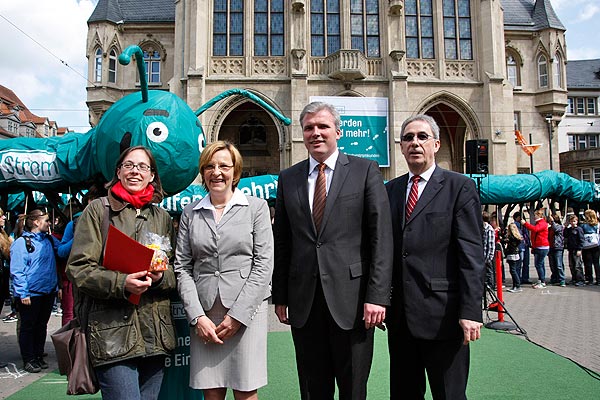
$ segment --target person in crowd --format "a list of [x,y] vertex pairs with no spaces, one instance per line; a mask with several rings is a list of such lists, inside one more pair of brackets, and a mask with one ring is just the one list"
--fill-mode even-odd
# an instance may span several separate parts
[[57,250],[59,273],[61,281],[62,296],[61,300],[62,316],[62,325],[66,324],[74,318],[73,301],[74,303],[72,282],[68,278],[66,274],[66,262],[69,256],[73,242],[75,225],[77,220],[81,215],[81,211],[74,213],[72,218],[66,225]]
[[[63,293],[62,286],[62,276],[64,275],[64,271],[66,267],[66,259],[58,256],[58,248],[55,253],[56,259],[57,272],[59,279],[58,278],[60,292],[61,294],[60,299],[57,294],[54,300],[51,315],[56,316],[62,316],[63,312],[62,310],[63,306],[62,293]],[[61,218],[55,217],[53,222],[50,227],[50,233],[53,237],[59,246],[63,236],[63,234],[66,224]]]
[[[16,299],[14,293],[13,279],[10,273],[10,262],[4,266],[9,268],[4,271],[8,274],[7,285],[8,283],[8,295],[10,306],[10,313],[1,320],[6,323],[18,322],[18,315],[16,307]],[[24,230],[25,220],[25,214],[19,214],[17,217],[15,226],[9,236],[11,243],[16,239],[21,236]],[[6,224],[4,228],[6,230]]]
[[[501,223],[495,210],[491,215],[490,220],[490,224],[494,231],[495,237],[495,255],[499,250],[501,255],[500,258],[502,276],[501,279],[502,283],[502,287],[504,287],[505,279],[505,269],[503,261],[504,252],[503,245],[503,239],[505,235],[505,229]],[[496,276],[495,258],[494,260],[493,278],[494,282],[492,287],[495,288],[496,286],[496,281],[495,274]]]
[[[10,274],[9,264],[10,262],[10,249],[12,242],[12,240],[5,230],[7,217],[2,208],[0,208],[0,282],[0,315],[6,299],[10,298],[9,288]],[[7,362],[0,361],[0,368],[3,368],[7,366]]]
[[495,264],[494,264],[496,249],[496,236],[494,228],[490,224],[490,214],[486,211],[482,211],[483,229],[483,239],[482,237],[484,252],[484,259],[486,270],[486,274],[485,283],[488,287],[493,288],[495,287]]
[[341,136],[341,119],[339,113],[330,103],[314,102],[304,107],[299,118],[305,146],[309,154],[308,158],[281,172],[279,176],[274,224],[275,248],[275,266],[273,278],[273,299],[276,314],[280,322],[291,325],[302,399],[333,399],[336,382],[340,399],[365,399],[367,395],[367,383],[373,356],[374,328],[383,324],[390,299],[390,289],[392,273],[392,229],[390,223],[390,208],[377,162],[344,154],[338,150],[337,143]]
[[1,207],[0,209],[0,285],[0,311],[2,310],[5,300],[10,298],[9,286],[10,276],[10,248],[13,241],[6,231],[6,226],[7,216]]
[[534,224],[531,224],[525,220],[524,225],[530,232],[531,241],[534,257],[534,262],[538,277],[538,281],[531,286],[535,289],[546,288],[545,273],[545,259],[548,254],[550,246],[548,238],[548,224],[544,217],[543,209],[534,210]]
[[232,388],[235,399],[258,399],[257,389],[267,384],[267,334],[269,286],[273,268],[273,237],[268,206],[265,200],[245,195],[237,188],[242,172],[242,156],[232,143],[218,140],[208,145],[201,154],[199,166],[203,184],[208,193],[204,198],[188,205],[184,208],[180,222],[175,262],[178,290],[193,331],[190,346],[190,387],[202,390],[206,400],[225,400],[227,388]]
[[596,277],[595,285],[600,285],[600,249],[599,245],[600,229],[596,212],[590,208],[584,211],[585,221],[581,226],[584,234],[583,256],[584,268],[584,275],[586,284],[590,285],[594,285],[594,274]]
[[578,226],[578,217],[574,214],[570,214],[564,233],[565,244],[568,251],[568,258],[571,275],[571,280],[570,284],[577,286],[583,286],[584,284],[583,266],[582,251],[584,243],[584,234],[581,226]]
[[531,284],[529,273],[530,263],[530,254],[531,242],[529,232],[527,228],[524,225],[521,212],[515,212],[513,215],[513,219],[519,230],[523,239],[519,248],[520,252],[521,266],[521,278],[520,280],[521,284]]
[[20,318],[20,327],[18,335],[18,340],[25,371],[32,373],[36,373],[49,367],[43,358],[48,323],[51,313],[54,299],[58,292],[58,279],[56,269],[55,251],[57,244],[49,233],[50,223],[50,218],[47,212],[36,208],[27,213],[25,217],[25,230],[20,238],[15,240],[11,247],[11,263],[10,270],[13,278],[14,294],[18,300],[17,305]]
[[66,274],[66,262],[70,254],[73,243],[75,229],[78,218],[81,216],[82,212],[81,210],[93,200],[99,197],[99,193],[96,186],[92,185],[83,197],[81,205],[78,203],[70,204],[66,212],[71,219],[66,225],[60,243],[59,242],[57,253],[59,260],[65,260],[64,268],[59,269],[61,281],[62,295],[61,301],[62,313],[62,325],[66,324],[74,318],[74,300],[72,283],[68,278]]
[[514,293],[522,292],[520,279],[521,275],[521,267],[520,250],[519,248],[523,239],[518,228],[514,222],[508,225],[507,233],[503,240],[505,245],[505,256],[509,266],[509,271],[512,278],[512,287],[507,291]]
[[[77,222],[77,228],[67,266],[67,276],[73,283],[75,294],[75,314],[81,320],[87,320],[88,342],[91,362],[97,376],[103,399],[157,399],[160,390],[165,362],[165,356],[175,348],[176,342],[169,297],[176,284],[175,276],[170,261],[165,271],[142,271],[128,274],[102,267],[103,251],[109,223],[133,239],[142,242],[149,233],[157,235],[162,243],[172,238],[172,224],[169,213],[151,203],[160,203],[164,195],[155,159],[149,149],[141,146],[127,148],[119,157],[113,179],[107,184],[108,196],[92,201],[84,210]],[[139,305],[135,305],[128,300],[129,294],[140,295]]]
[[388,341],[390,360],[390,399],[424,399],[427,378],[433,399],[465,399],[469,368],[469,343],[480,338],[482,319],[481,301],[484,290],[484,271],[482,234],[483,226],[480,201],[474,181],[461,174],[445,170],[436,165],[435,156],[440,147],[440,130],[435,120],[427,115],[415,115],[404,122],[401,128],[401,150],[408,165],[409,173],[389,181],[386,186],[390,202],[394,235],[394,265],[392,303],[387,315]]
[[554,285],[564,287],[566,286],[563,257],[564,249],[564,227],[561,222],[561,218],[558,214],[554,214],[551,216],[547,216],[546,220],[549,226],[549,237],[550,249],[548,255],[549,264],[551,272],[551,277],[550,282]]

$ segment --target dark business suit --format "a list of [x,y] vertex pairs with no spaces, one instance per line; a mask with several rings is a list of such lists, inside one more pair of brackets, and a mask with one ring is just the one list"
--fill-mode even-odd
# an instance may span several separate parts
[[[428,377],[434,398],[464,398],[469,362],[468,346],[462,345],[463,335],[459,318],[482,322],[481,303],[484,275],[481,208],[475,184],[468,177],[436,167],[421,195],[409,220],[404,219],[408,178],[408,174],[389,181],[386,187],[390,201],[394,239],[394,266],[392,304],[386,316],[388,326],[391,366],[391,398],[423,398],[425,386],[424,367],[428,369]],[[447,374],[445,379],[435,374]]]
[[[372,358],[373,328],[367,331],[362,320],[364,302],[389,306],[393,247],[389,205],[379,168],[375,162],[339,153],[328,194],[320,232],[316,231],[311,212],[308,195],[309,160],[305,160],[281,172],[279,176],[275,220],[275,266],[273,280],[273,304],[288,306],[288,313],[295,344],[301,389],[310,391],[310,399],[333,397],[333,382],[329,369],[335,369],[341,399],[346,398],[360,399],[366,397],[366,386]],[[328,354],[335,358],[344,356],[350,358],[351,364],[341,369],[329,365]],[[322,325],[326,323],[334,329],[328,330]]]

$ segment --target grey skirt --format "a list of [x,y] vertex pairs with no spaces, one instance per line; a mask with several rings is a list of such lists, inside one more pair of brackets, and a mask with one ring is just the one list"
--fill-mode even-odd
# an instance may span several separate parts
[[[196,333],[194,328],[190,333],[190,387],[196,389],[227,388],[242,391],[251,391],[267,385],[267,335],[268,323],[267,314],[268,308],[266,299],[261,305],[250,325],[246,328],[243,324],[236,334],[221,345],[212,343],[206,344]],[[218,295],[214,305],[206,314],[217,327],[228,311],[222,304]]]

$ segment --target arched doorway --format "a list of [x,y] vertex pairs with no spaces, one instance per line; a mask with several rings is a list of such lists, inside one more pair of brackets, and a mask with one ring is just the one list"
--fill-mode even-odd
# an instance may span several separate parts
[[446,102],[441,97],[437,97],[422,108],[424,113],[434,118],[440,127],[440,139],[441,145],[436,157],[436,163],[443,168],[461,173],[465,173],[465,157],[464,148],[466,140],[479,137],[477,125],[470,110],[466,110],[459,107],[458,110]]
[[230,141],[236,145],[243,157],[243,166],[242,177],[270,174],[278,174],[280,170],[280,150],[278,128],[270,114],[253,102],[247,101],[237,106],[226,116],[221,125],[217,139]]

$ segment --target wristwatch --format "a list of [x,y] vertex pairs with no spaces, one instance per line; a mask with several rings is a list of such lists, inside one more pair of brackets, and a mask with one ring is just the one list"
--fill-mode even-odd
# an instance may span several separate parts
[[199,317],[194,318],[189,324],[190,326],[191,327],[197,326],[196,325],[199,319]]

